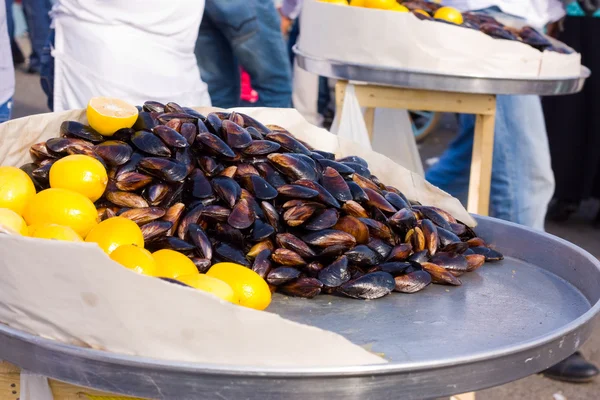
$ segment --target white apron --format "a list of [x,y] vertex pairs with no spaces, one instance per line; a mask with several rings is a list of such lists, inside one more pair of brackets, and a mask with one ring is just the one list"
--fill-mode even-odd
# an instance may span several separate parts
[[195,44],[204,9],[204,0],[179,0],[175,1],[137,0],[58,0],[53,9],[52,14],[55,31],[55,46],[52,53],[55,59],[54,111],[84,108],[91,97],[100,96],[117,97],[139,106],[146,100],[173,101],[185,106],[211,106],[207,86],[201,79],[194,52]]

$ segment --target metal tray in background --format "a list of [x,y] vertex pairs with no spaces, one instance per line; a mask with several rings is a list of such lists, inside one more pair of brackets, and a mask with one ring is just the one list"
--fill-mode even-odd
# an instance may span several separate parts
[[503,78],[480,76],[447,75],[419,70],[400,69],[346,62],[320,58],[304,53],[295,45],[293,49],[300,68],[312,73],[331,78],[355,81],[386,86],[393,86],[416,89],[465,93],[507,95],[528,94],[544,96],[573,94],[582,90],[586,79],[590,76],[591,71],[582,65],[580,76],[555,78],[542,78],[538,79],[517,77],[511,78]]
[[[364,301],[321,295],[312,300],[289,298],[277,295],[269,309],[287,318],[337,332],[375,352],[383,353],[390,362],[384,365],[360,366],[337,368],[271,368],[193,364],[128,356],[67,345],[35,336],[0,325],[0,357],[28,370],[71,383],[100,390],[147,398],[186,399],[303,400],[307,399],[350,400],[428,399],[495,386],[541,371],[573,353],[591,334],[593,320],[600,310],[600,262],[583,250],[554,236],[491,218],[477,217],[479,225],[475,231],[507,256],[504,261],[485,265],[475,272],[462,276],[463,287],[433,285],[416,294],[393,294],[375,301]],[[312,343],[290,343],[290,346],[310,346]]]

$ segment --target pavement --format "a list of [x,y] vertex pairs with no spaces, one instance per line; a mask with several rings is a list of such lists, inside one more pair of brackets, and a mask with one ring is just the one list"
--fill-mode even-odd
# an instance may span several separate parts
[[[600,378],[589,384],[570,384],[553,381],[540,376],[536,375],[506,385],[477,392],[477,400],[531,399],[566,400],[595,400],[600,399]],[[592,228],[589,221],[597,211],[599,204],[592,202],[586,202],[579,213],[571,218],[568,222],[559,224],[549,223],[546,228],[549,232],[572,242],[585,249],[596,257],[600,258],[600,230]],[[49,112],[46,103],[46,97],[41,89],[38,75],[27,74],[21,66],[16,72],[16,93],[14,98],[13,119],[34,114]],[[438,130],[430,135],[419,147],[423,160],[433,159],[441,153],[453,136],[456,129],[456,123],[452,115],[445,115]],[[582,348],[583,354],[595,363],[600,366],[600,323],[597,327],[592,337]],[[25,51],[26,43],[22,42]]]

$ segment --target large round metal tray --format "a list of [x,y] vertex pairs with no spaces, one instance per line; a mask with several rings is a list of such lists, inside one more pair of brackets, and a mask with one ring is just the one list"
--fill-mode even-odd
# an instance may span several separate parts
[[299,67],[309,72],[331,78],[371,83],[380,85],[427,90],[467,93],[516,95],[521,94],[532,94],[545,96],[577,93],[582,90],[586,79],[590,76],[591,71],[582,65],[580,75],[572,77],[530,79],[518,77],[463,76],[434,73],[423,70],[417,70],[386,68],[379,66],[325,59],[306,54],[296,46],[293,47]]
[[[503,262],[487,264],[476,272],[462,276],[463,287],[433,285],[415,295],[394,294],[375,301],[363,301],[327,296],[309,300],[276,296],[269,310],[291,319],[334,331],[376,352],[383,353],[390,363],[381,365],[334,368],[258,368],[171,362],[122,355],[62,344],[18,331],[5,326],[0,326],[0,358],[34,372],[75,384],[112,392],[150,398],[181,399],[388,399],[427,399],[480,389],[512,381],[544,369],[573,353],[590,335],[594,318],[600,310],[600,263],[584,250],[553,236],[492,218],[478,217],[478,233],[507,256]],[[310,346],[311,343],[290,342],[290,346]]]

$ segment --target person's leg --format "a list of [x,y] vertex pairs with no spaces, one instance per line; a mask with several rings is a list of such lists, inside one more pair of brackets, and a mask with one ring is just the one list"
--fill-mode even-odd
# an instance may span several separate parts
[[[490,216],[518,223],[543,230],[543,223],[548,203],[554,190],[554,180],[551,169],[547,137],[539,97],[533,96],[497,96],[497,106],[490,201]],[[474,116],[460,115],[461,131],[437,163],[430,168],[426,175],[428,181],[455,196],[464,203],[467,196],[473,138]]]
[[216,2],[209,0],[206,4],[205,14],[201,23],[198,37],[195,48],[195,52],[202,80],[207,83],[212,105],[216,107],[229,108],[238,106],[240,101],[240,75],[238,65],[233,55],[231,47],[227,39],[223,35],[211,17],[210,13],[214,8]]
[[292,49],[293,47],[296,43],[299,36],[299,18],[296,18],[293,23],[288,35],[288,46],[287,44],[288,51],[288,55],[290,59],[290,63],[293,67],[295,56],[295,55]]
[[6,11],[7,25],[12,55],[14,65],[19,65],[23,63],[25,59],[21,50],[19,46],[14,37],[14,31],[15,29],[12,8],[13,6],[13,0],[5,0]]
[[280,30],[280,18],[272,0],[234,0],[225,2],[212,2],[219,4],[210,7],[207,2],[206,12],[210,11],[211,17],[229,42],[235,56],[240,64],[250,75],[253,88],[258,92],[259,99],[254,106],[279,107],[289,107],[291,103],[292,86],[291,81],[291,68],[284,40]]
[[548,142],[541,103],[539,96],[497,96],[497,108],[491,202],[491,216],[503,219],[538,229],[543,230],[547,207],[554,191],[554,178],[551,166]]
[[11,113],[13,101],[11,97],[9,100],[2,104],[0,104],[0,123],[2,123],[8,121],[11,117]]
[[50,32],[41,54],[40,77],[40,82],[43,90],[47,96],[47,103],[48,107],[52,112],[53,108],[54,80],[54,59],[51,53],[51,51],[54,45],[55,32],[53,28]]
[[52,6],[50,0],[23,0],[22,2],[27,23],[32,50],[30,55],[28,72],[37,73],[40,71],[41,55],[49,33],[50,27],[50,18],[49,13]]
[[464,204],[467,204],[470,170],[472,154],[475,118],[473,115],[461,114],[459,117],[459,125],[458,134],[449,145],[438,161],[427,170],[426,175],[426,180],[457,198]]

